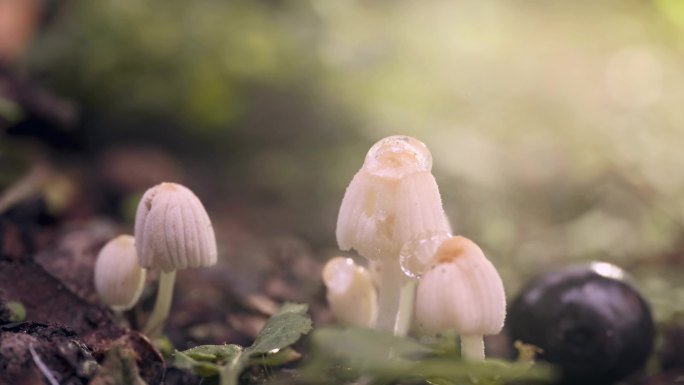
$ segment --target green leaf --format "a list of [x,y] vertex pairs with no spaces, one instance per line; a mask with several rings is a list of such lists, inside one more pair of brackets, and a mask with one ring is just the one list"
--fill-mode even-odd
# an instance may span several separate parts
[[211,362],[197,360],[186,354],[180,351],[176,351],[174,355],[175,357],[174,362],[174,366],[178,368],[187,370],[192,371],[198,375],[205,377],[217,375],[220,373],[220,366]]
[[403,374],[407,375],[416,374],[419,378],[426,379],[430,378],[449,380],[457,382],[467,382],[475,384],[504,384],[513,381],[525,380],[544,381],[552,381],[555,373],[548,366],[513,363],[490,359],[480,362],[467,362],[439,357],[418,362]]
[[241,353],[240,355],[235,357],[229,362],[221,368],[220,377],[221,381],[221,385],[237,385],[239,377],[242,372],[248,365],[248,360],[247,356]]
[[443,354],[444,348],[434,349],[410,340],[371,330],[353,329],[320,329],[313,332],[311,360],[303,370],[303,376],[317,382],[326,377],[328,382],[349,381],[349,377],[368,376],[378,383],[408,380],[422,380],[438,385],[467,384],[492,385],[516,381],[532,380],[549,381],[554,378],[554,372],[547,366],[524,363],[510,363],[497,360],[487,360],[480,362],[464,362],[456,354]]
[[426,379],[426,382],[431,385],[460,385],[455,382],[447,379],[441,378],[430,378]]
[[278,366],[297,359],[301,356],[288,346],[298,341],[301,336],[309,332],[312,327],[311,320],[307,312],[308,305],[288,304],[282,306],[279,312],[269,319],[251,347],[243,348],[237,345],[203,345],[183,351],[176,351],[174,365],[179,368],[190,370],[203,377],[220,376],[220,385],[237,385],[240,374],[250,365]]
[[[390,362],[418,358],[435,352],[426,346],[409,339],[396,337],[389,333],[366,329],[339,329],[327,328],[316,330],[312,336],[312,341],[315,349],[324,351],[326,355],[330,355],[344,357],[374,365]],[[393,360],[388,361],[389,356],[393,357]]]
[[242,349],[240,346],[232,344],[225,344],[223,345],[203,345],[183,351],[184,354],[198,361],[208,361],[218,363],[230,361],[236,356],[242,353]]
[[309,306],[305,304],[298,304],[286,303],[281,308],[279,312],[270,318],[262,330],[257,337],[253,345],[246,349],[245,352],[251,355],[275,353],[279,350],[289,346],[298,341],[301,336],[307,334],[312,328],[312,323],[307,311]]
[[295,361],[301,358],[301,354],[297,352],[291,348],[286,348],[278,351],[278,352],[257,357],[250,358],[250,365],[273,366],[279,366],[290,362]]

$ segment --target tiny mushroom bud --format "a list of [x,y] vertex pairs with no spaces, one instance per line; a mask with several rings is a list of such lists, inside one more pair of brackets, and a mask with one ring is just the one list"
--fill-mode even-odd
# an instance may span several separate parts
[[416,317],[420,326],[425,332],[434,334],[453,329],[460,334],[463,355],[466,360],[484,359],[484,346],[482,336],[500,333],[503,326],[506,312],[505,294],[501,279],[496,269],[486,257],[480,248],[473,241],[461,236],[455,236],[445,241],[437,250],[432,268],[424,274],[418,285],[416,304]]
[[377,294],[367,270],[361,266],[355,264],[351,258],[335,257],[327,262],[323,271],[323,280],[327,290],[326,297],[333,313],[338,321],[342,324],[350,326],[366,327],[373,327],[377,314]]
[[[437,184],[431,172],[432,158],[425,144],[414,138],[406,136],[390,136],[379,141],[368,152],[362,167],[356,174],[347,188],[339,211],[336,232],[339,247],[343,250],[355,249],[360,255],[376,263],[379,285],[379,311],[376,329],[392,331],[399,336],[407,332],[409,321],[412,317],[415,282],[407,277],[418,277],[434,253],[436,246],[449,236],[451,229],[443,209]],[[434,242],[423,240],[439,240]]]
[[113,309],[119,311],[131,309],[137,302],[142,292],[145,279],[145,270],[139,266],[133,237],[129,235],[120,235],[107,243],[99,252],[95,266],[94,275],[95,286],[101,301]]
[[151,188],[145,192],[138,206],[135,223],[136,246],[140,265],[148,268],[161,270],[158,293],[155,307],[144,329],[145,334],[153,335],[161,329],[170,309],[176,270],[191,267],[202,267],[214,265],[217,260],[217,250],[215,236],[210,219],[202,204],[192,191],[179,184],[165,182]]

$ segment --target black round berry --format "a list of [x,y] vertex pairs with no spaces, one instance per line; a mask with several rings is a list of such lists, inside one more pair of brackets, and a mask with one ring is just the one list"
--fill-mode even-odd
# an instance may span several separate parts
[[564,383],[608,384],[621,379],[643,367],[653,347],[655,330],[654,324],[649,306],[643,298],[624,278],[624,272],[616,266],[604,263],[594,263],[587,265],[570,267],[543,275],[530,283],[515,300],[510,308],[507,323],[511,339],[538,346],[544,351],[538,355],[538,359],[553,363],[561,369]]

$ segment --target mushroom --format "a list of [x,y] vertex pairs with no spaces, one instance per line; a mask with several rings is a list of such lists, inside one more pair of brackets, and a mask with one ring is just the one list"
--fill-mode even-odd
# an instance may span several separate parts
[[443,242],[436,252],[433,265],[423,276],[418,285],[416,303],[416,315],[420,328],[428,333],[435,334],[449,330],[454,330],[460,335],[462,356],[467,360],[484,360],[484,350],[483,335],[498,334],[503,327],[506,311],[505,293],[501,279],[496,269],[485,256],[480,247],[470,240],[461,236],[455,236]]
[[351,258],[335,257],[327,262],[322,273],[324,283],[327,289],[326,297],[329,305],[337,320],[344,325],[363,327],[373,327],[377,316],[377,293],[367,269],[354,263]]
[[379,300],[379,311],[376,329],[391,331],[396,335],[406,335],[414,308],[415,281],[409,277],[417,277],[422,271],[413,269],[416,261],[427,261],[434,255],[435,243],[427,240],[441,240],[449,237],[451,230],[443,208],[437,184],[431,173],[432,157],[425,144],[410,136],[390,136],[379,141],[367,153],[363,166],[355,175],[347,188],[339,211],[336,234],[339,247],[343,250],[355,249],[359,254],[373,262],[378,271]]
[[204,267],[214,265],[217,260],[217,249],[214,231],[207,213],[200,201],[191,190],[179,184],[165,182],[148,189],[142,197],[137,210],[135,224],[136,247],[140,265],[149,269],[160,270],[159,286],[155,306],[143,331],[152,336],[161,330],[170,310],[176,271],[190,267]]
[[146,274],[145,270],[139,266],[133,237],[129,235],[120,235],[107,243],[100,251],[97,257],[94,272],[94,281],[97,293],[102,302],[116,311],[128,310],[136,304],[142,292]]

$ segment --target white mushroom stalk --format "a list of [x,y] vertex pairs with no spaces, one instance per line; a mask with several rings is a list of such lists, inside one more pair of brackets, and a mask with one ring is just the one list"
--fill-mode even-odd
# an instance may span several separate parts
[[147,190],[141,199],[136,213],[135,230],[136,247],[140,265],[149,269],[156,269],[161,271],[155,306],[142,332],[152,337],[161,330],[170,310],[172,299],[176,270],[191,267],[202,267],[214,265],[217,260],[217,252],[215,236],[210,219],[202,204],[192,191],[182,185],[173,183],[162,183]]
[[434,252],[437,243],[424,240],[437,239],[441,241],[449,236],[451,229],[444,213],[438,187],[431,173],[432,157],[426,146],[415,138],[404,136],[391,136],[379,141],[369,150],[362,167],[353,178],[347,189],[339,211],[336,234],[339,247],[343,250],[355,249],[359,254],[373,262],[378,269],[379,301],[379,310],[376,329],[390,331],[397,335],[406,335],[412,316],[416,281],[410,278],[419,276],[423,268]]
[[481,360],[485,358],[483,335],[498,334],[503,327],[506,311],[505,293],[501,279],[496,269],[476,244],[465,237],[457,236],[445,241],[436,252],[434,264],[423,276],[418,285],[416,304],[416,316],[420,328],[427,333],[435,334],[449,330],[455,330],[460,336],[462,357],[467,360]]
[[146,273],[144,269],[139,266],[133,237],[129,235],[120,235],[107,243],[100,251],[97,258],[94,271],[94,281],[96,290],[101,301],[116,311],[123,311],[132,308],[138,301],[144,285]]
[[377,317],[377,293],[367,269],[354,263],[353,259],[341,257],[335,257],[327,262],[323,270],[322,277],[327,290],[326,298],[330,307],[338,322],[344,325],[369,328],[374,325]]

